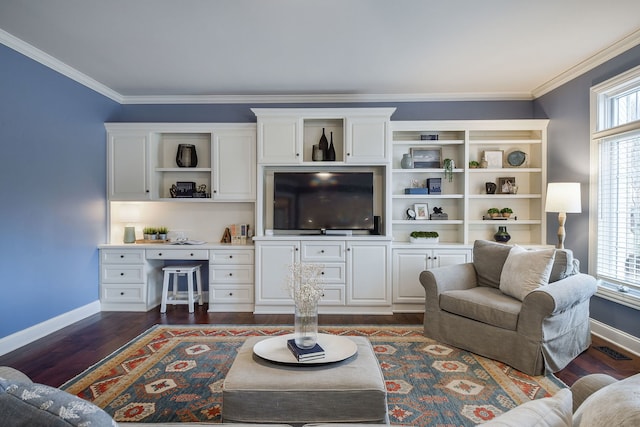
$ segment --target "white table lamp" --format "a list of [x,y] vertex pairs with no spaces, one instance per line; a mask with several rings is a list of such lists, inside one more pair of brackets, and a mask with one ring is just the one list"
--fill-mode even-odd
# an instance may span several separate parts
[[547,188],[545,212],[558,212],[558,218],[559,226],[557,234],[558,238],[557,248],[564,249],[565,231],[566,213],[581,213],[581,192],[580,183],[549,183]]
[[139,206],[131,204],[125,204],[120,206],[118,211],[119,215],[118,215],[120,222],[125,224],[124,230],[124,234],[123,243],[135,243],[136,239],[135,232],[135,223],[140,221],[140,211]]

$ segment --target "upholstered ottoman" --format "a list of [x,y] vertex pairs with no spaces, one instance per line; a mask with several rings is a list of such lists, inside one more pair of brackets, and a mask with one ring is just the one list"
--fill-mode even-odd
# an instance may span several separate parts
[[253,346],[265,337],[250,337],[242,346],[224,381],[222,416],[223,422],[259,422],[296,424],[325,422],[374,423],[387,423],[386,388],[382,372],[369,340],[363,337],[347,337],[357,344],[357,354],[343,361],[324,365],[294,366],[269,362],[253,354]]

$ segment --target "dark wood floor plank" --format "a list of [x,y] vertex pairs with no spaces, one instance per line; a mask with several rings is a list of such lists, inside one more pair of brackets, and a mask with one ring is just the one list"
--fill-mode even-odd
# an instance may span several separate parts
[[[206,304],[201,307],[196,307],[195,313],[189,314],[186,306],[169,307],[166,314],[160,314],[158,308],[145,313],[113,312],[102,312],[60,330],[17,350],[0,357],[0,365],[11,366],[22,371],[37,382],[57,387],[109,355],[151,327],[156,324],[183,325],[207,324],[214,325],[293,325],[293,315],[238,313],[208,313]],[[583,353],[564,369],[555,375],[566,384],[571,386],[578,378],[591,373],[605,373],[618,378],[625,378],[640,372],[640,358],[594,336],[593,345],[607,345],[633,359],[629,361],[615,360],[592,347]],[[320,325],[422,325],[423,313],[398,313],[393,315],[319,315]]]

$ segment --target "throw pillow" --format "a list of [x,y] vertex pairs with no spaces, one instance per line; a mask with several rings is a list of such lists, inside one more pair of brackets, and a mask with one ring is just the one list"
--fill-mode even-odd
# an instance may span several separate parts
[[527,402],[481,425],[483,427],[572,427],[572,395],[570,389],[562,389],[553,396],[548,398],[539,399]]
[[53,427],[86,426],[111,426],[116,427],[117,423],[105,412],[94,404],[53,387],[34,383],[21,383],[0,379],[0,405],[3,419],[11,421],[11,425],[20,426],[49,426]]
[[551,272],[555,254],[555,249],[535,250],[528,250],[516,245],[511,250],[504,264],[501,275],[499,289],[505,294],[513,297],[521,301],[531,292],[540,287],[548,284]]
[[473,255],[473,262],[477,275],[477,282],[479,286],[486,286],[498,288],[500,284],[500,278],[504,263],[509,254],[511,247],[504,244],[483,240],[477,240],[474,242]]

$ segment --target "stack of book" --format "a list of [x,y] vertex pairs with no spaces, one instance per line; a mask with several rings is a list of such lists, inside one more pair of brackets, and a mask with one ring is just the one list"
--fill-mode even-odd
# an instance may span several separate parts
[[299,362],[315,360],[321,359],[325,357],[325,353],[323,348],[317,342],[314,347],[307,349],[303,349],[297,346],[294,339],[290,339],[286,342],[289,349]]
[[230,227],[231,240],[231,244],[239,245],[243,245],[247,244],[247,240],[249,236],[249,224],[232,224]]

